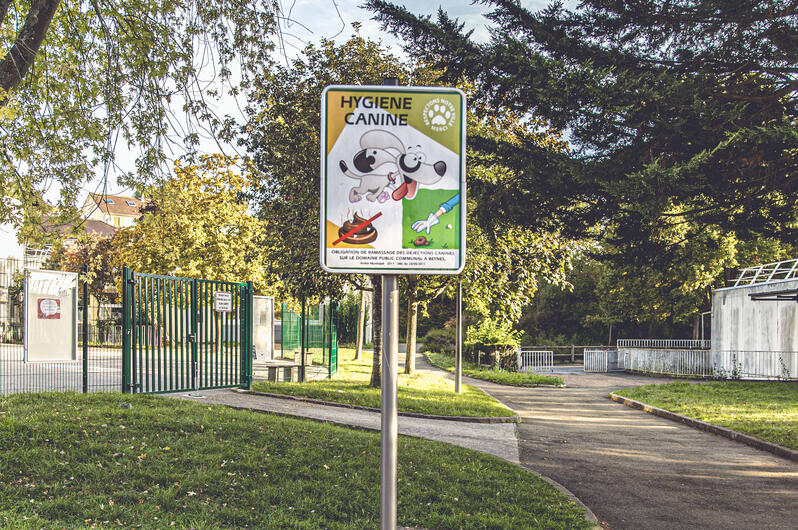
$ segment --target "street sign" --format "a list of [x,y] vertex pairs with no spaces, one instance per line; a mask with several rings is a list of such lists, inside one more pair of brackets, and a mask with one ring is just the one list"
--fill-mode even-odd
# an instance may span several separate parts
[[214,291],[214,311],[219,312],[232,312],[232,293],[224,291]]
[[320,263],[328,272],[384,274],[459,274],[465,265],[465,95],[455,88],[380,86],[329,86],[323,92],[321,104],[321,182]]

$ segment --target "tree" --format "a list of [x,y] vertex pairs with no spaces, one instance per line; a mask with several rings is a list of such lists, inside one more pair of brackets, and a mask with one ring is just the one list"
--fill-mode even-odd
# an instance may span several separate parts
[[798,19],[792,2],[748,0],[732,3],[715,0],[691,0],[675,3],[650,0],[630,3],[587,0],[575,11],[564,10],[559,2],[535,14],[511,0],[489,0],[494,9],[487,17],[494,25],[489,43],[475,43],[460,23],[440,11],[436,22],[414,16],[405,9],[380,0],[367,2],[385,26],[404,38],[409,51],[432,61],[444,72],[443,80],[474,79],[482,101],[527,115],[543,117],[556,128],[568,128],[574,149],[567,159],[547,156],[532,144],[475,144],[476,149],[498,153],[518,173],[518,184],[498,191],[496,200],[505,217],[520,225],[539,226],[547,221],[529,211],[542,205],[568,234],[582,237],[599,222],[615,222],[613,244],[629,258],[642,262],[653,256],[676,256],[679,243],[658,235],[687,221],[695,226],[687,235],[698,237],[705,229],[731,231],[748,240],[765,235],[792,241],[798,228],[794,206],[797,196],[798,104]]
[[264,294],[278,294],[281,286],[270,270],[266,258],[268,241],[265,237],[268,229],[267,223],[249,214],[249,206],[243,195],[252,183],[249,173],[240,173],[230,168],[234,161],[224,156],[202,156],[200,166],[175,165],[175,176],[160,187],[150,187],[145,191],[146,209],[141,219],[133,226],[120,230],[114,241],[118,251],[118,263],[140,272],[237,282],[252,281],[256,290]]
[[83,234],[75,238],[69,235],[57,241],[48,257],[48,266],[61,270],[83,273],[86,266],[86,270],[82,279],[88,283],[89,294],[98,301],[96,319],[100,321],[100,307],[104,304],[109,304],[117,301],[119,292],[116,288],[116,283],[120,275],[117,263],[117,251],[112,238],[105,238],[94,235]]
[[[218,115],[214,109],[221,98],[233,99],[249,84],[252,74],[268,66],[276,15],[273,4],[264,0],[83,0],[64,2],[57,0],[0,0],[0,209],[0,222],[40,224],[45,213],[41,195],[52,186],[60,187],[59,211],[64,222],[78,217],[74,207],[81,188],[101,171],[105,177],[117,175],[121,182],[139,191],[145,183],[167,179],[171,157],[180,157],[185,151],[188,162],[195,162],[200,140],[229,140],[233,131],[233,117]],[[137,156],[134,168],[118,168],[115,155],[127,149]]]
[[[386,53],[379,44],[356,35],[339,47],[331,41],[322,41],[320,47],[309,45],[291,67],[277,66],[256,80],[247,110],[250,120],[245,130],[247,149],[259,176],[254,194],[258,216],[268,223],[274,238],[269,258],[289,291],[296,296],[338,297],[348,280],[359,289],[367,289],[363,276],[345,277],[324,272],[319,265],[319,174],[320,114],[319,103],[323,89],[331,84],[380,84],[385,77],[400,77],[402,83],[408,83],[413,73],[397,58]],[[379,276],[371,278],[376,300],[372,308],[374,337],[374,365],[371,384],[380,385],[381,325],[380,280]]]
[[[438,74],[423,63],[404,63],[391,55],[377,43],[356,35],[339,47],[325,40],[320,47],[309,46],[291,68],[279,66],[259,81],[258,89],[248,110],[252,118],[247,128],[247,147],[261,179],[255,196],[260,205],[259,214],[278,233],[287,235],[278,239],[273,260],[290,289],[321,295],[334,291],[342,279],[323,272],[318,264],[319,156],[319,102],[323,88],[332,84],[379,84],[384,77],[400,77],[400,84],[433,85]],[[512,323],[520,317],[520,306],[532,297],[541,276],[562,284],[570,255],[568,242],[544,229],[512,228],[492,211],[497,205],[492,194],[496,187],[512,185],[516,177],[498,155],[468,151],[469,187],[468,252],[465,289],[467,294],[484,297],[473,305],[481,315],[500,313],[502,318]],[[541,120],[525,120],[520,114],[472,105],[468,118],[468,142],[504,138],[509,144],[528,140],[554,153],[565,148],[561,138]],[[455,283],[453,277],[420,275],[402,282],[408,301],[408,315],[406,371],[411,374],[414,367],[415,322],[418,313],[429,301],[452,289]],[[372,382],[379,384],[379,344],[375,339],[375,357]],[[379,336],[380,302],[375,289],[374,334]],[[355,278],[356,285],[362,285],[362,280]]]

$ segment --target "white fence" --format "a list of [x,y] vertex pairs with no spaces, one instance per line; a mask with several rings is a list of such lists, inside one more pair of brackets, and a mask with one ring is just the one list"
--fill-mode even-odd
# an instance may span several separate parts
[[711,340],[673,339],[617,339],[617,348],[624,348],[628,347],[637,348],[661,348],[684,349],[710,349],[711,345]]
[[520,348],[518,352],[518,368],[519,372],[528,372],[539,373],[553,370],[553,351],[547,350],[533,350],[524,348]]
[[619,362],[625,370],[652,374],[676,376],[702,376],[706,377],[715,375],[712,359],[712,354],[709,350],[669,349],[634,349],[620,350]]
[[603,349],[584,349],[584,372],[605,372],[621,370],[624,369],[619,364],[618,349],[607,348]]
[[744,351],[722,351],[713,353],[716,366],[716,375],[720,377],[738,379],[771,379],[794,380],[798,379],[798,352]]
[[[794,380],[798,379],[798,352],[744,351],[732,351],[714,352],[705,350],[627,348],[618,350],[618,369],[650,374],[680,377],[686,376],[703,377],[713,377],[725,379]],[[601,356],[597,354],[589,370],[586,357],[585,371],[599,371],[603,368]]]

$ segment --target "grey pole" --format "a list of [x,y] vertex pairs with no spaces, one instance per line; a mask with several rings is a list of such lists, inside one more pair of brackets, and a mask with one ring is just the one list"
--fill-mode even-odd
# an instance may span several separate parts
[[456,347],[455,370],[455,392],[462,395],[462,344],[463,340],[462,333],[463,316],[462,309],[462,280],[458,278],[457,304],[456,319]]
[[[398,367],[399,307],[398,282],[396,275],[382,275],[382,366],[381,389],[381,488],[380,492],[381,510],[381,530],[395,530],[397,521],[397,461],[398,429],[397,380]],[[399,84],[398,78],[385,78],[383,84],[395,86]]]
[[382,347],[381,412],[381,530],[395,530],[397,518],[397,451],[398,435],[397,390],[399,317],[398,313],[399,303],[397,275],[382,275],[382,304],[383,326]]

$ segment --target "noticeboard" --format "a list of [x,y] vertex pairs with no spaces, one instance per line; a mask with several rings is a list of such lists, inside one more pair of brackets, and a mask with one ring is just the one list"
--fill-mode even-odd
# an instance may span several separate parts
[[29,270],[26,274],[24,289],[25,310],[24,315],[24,362],[71,361],[77,360],[77,316],[78,294],[78,274],[71,272],[43,270]]
[[459,89],[439,87],[355,86],[330,86],[325,89],[321,103],[321,176],[320,265],[329,272],[387,274],[459,274],[465,263],[465,96]]
[[232,293],[224,291],[214,291],[214,312],[232,312]]

